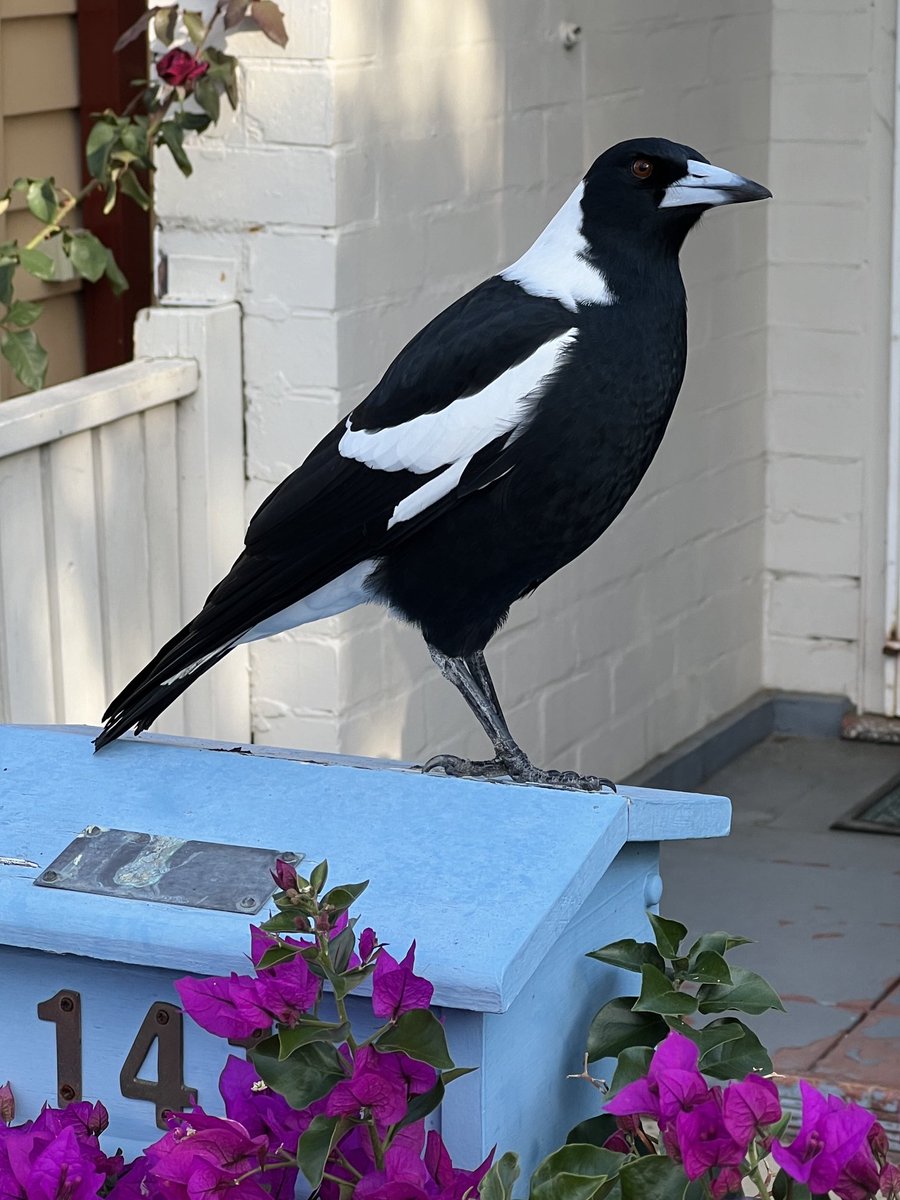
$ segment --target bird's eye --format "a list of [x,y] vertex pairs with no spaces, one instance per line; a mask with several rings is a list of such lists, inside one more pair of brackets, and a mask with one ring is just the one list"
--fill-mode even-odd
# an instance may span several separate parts
[[636,158],[631,165],[631,172],[636,179],[643,180],[649,179],[653,172],[653,163],[649,160],[645,158]]

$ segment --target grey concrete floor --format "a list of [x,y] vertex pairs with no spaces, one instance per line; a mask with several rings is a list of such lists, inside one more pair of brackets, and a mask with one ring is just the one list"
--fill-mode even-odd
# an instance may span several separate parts
[[900,836],[830,830],[829,825],[900,771],[900,748],[828,739],[813,739],[774,734],[707,780],[698,791],[728,795],[733,803],[733,832],[727,840],[668,843],[663,848],[663,914],[684,922],[693,933],[722,929],[754,939],[754,944],[733,952],[734,962],[762,973],[782,995],[787,1011],[748,1019],[772,1053],[777,1071],[827,1082],[839,1091],[871,1103],[896,1128],[900,1080]]

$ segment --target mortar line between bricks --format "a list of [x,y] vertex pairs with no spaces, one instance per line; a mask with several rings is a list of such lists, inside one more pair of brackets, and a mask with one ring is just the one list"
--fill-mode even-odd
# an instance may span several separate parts
[[833,1039],[811,1063],[808,1069],[811,1073],[822,1063],[824,1059],[836,1049],[845,1038],[856,1030],[868,1016],[872,1014],[897,988],[900,983],[900,977],[895,977],[870,1004],[866,1010],[860,1013],[855,1021]]

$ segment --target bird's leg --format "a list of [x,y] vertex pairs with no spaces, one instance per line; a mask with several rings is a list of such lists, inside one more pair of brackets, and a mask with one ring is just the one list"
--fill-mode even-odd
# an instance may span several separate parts
[[429,644],[431,656],[443,676],[456,686],[494,746],[495,758],[483,761],[468,760],[452,755],[437,755],[428,760],[421,769],[426,773],[442,769],[448,775],[487,779],[508,777],[515,781],[553,787],[593,791],[607,787],[615,792],[615,785],[609,780],[595,776],[582,776],[575,772],[545,771],[535,767],[514,740],[507,726],[483,653],[479,651],[469,656],[456,658],[445,655]]

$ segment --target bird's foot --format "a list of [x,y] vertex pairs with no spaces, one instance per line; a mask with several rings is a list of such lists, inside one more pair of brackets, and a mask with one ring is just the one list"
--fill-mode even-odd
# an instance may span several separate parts
[[543,770],[534,766],[524,755],[507,757],[498,756],[490,760],[474,761],[451,755],[437,755],[428,760],[421,769],[426,774],[442,771],[448,776],[481,779],[493,779],[508,778],[514,782],[565,790],[596,791],[609,790],[616,793],[616,785],[609,779],[592,775],[583,776],[573,771]]

